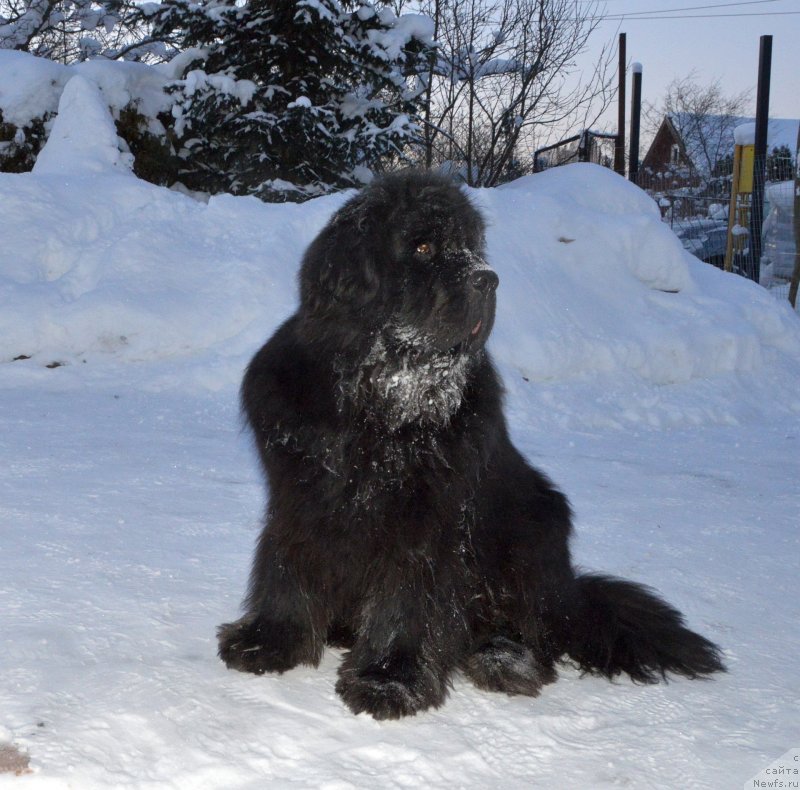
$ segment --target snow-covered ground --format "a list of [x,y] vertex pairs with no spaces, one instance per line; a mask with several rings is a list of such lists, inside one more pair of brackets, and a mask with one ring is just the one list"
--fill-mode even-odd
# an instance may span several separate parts
[[508,388],[508,415],[518,444],[568,492],[576,511],[578,563],[646,582],[684,611],[691,626],[723,645],[730,672],[716,680],[645,687],[584,677],[568,666],[537,700],[483,693],[458,678],[444,708],[400,722],[351,716],[333,692],[339,653],[329,649],[319,670],[298,669],[276,678],[229,672],[215,656],[215,627],[238,612],[264,499],[254,456],[237,416],[236,387],[250,355],[294,306],[296,266],[303,248],[345,196],[333,196],[302,205],[266,205],[249,198],[215,197],[205,203],[134,179],[92,75],[80,74],[67,83],[47,148],[32,174],[0,175],[0,747],[29,756],[30,774],[0,774],[0,787],[29,788],[231,788],[738,787],[800,741],[800,531],[800,319],[760,287],[695,261],[661,222],[653,201],[611,172],[577,164],[472,195],[490,218],[489,256],[501,279],[497,327],[490,345]]

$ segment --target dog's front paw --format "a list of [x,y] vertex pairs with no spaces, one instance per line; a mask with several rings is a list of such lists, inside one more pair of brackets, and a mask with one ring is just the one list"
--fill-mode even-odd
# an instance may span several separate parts
[[366,712],[378,720],[395,719],[415,714],[426,709],[440,707],[446,696],[446,682],[439,678],[431,669],[412,659],[394,658],[370,665],[362,669],[357,669],[351,653],[345,659],[339,670],[339,679],[336,685],[336,690],[350,710],[355,714]]
[[220,626],[218,630],[219,656],[229,668],[257,674],[268,672],[282,673],[302,663],[317,666],[320,659],[321,649],[315,649],[313,641],[301,628],[291,622],[267,621],[245,617],[238,621]]

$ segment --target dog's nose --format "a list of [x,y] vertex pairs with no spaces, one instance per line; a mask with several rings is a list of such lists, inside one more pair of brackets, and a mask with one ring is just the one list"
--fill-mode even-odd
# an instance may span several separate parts
[[487,268],[485,269],[478,269],[472,272],[469,277],[469,281],[472,287],[483,293],[487,293],[497,288],[499,281],[499,276],[492,270]]

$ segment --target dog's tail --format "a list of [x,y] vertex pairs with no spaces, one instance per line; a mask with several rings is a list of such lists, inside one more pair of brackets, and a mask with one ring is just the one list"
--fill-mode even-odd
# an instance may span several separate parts
[[602,575],[587,574],[578,576],[578,611],[568,624],[569,633],[565,635],[566,653],[583,671],[612,678],[621,673],[626,673],[636,682],[653,683],[665,678],[668,671],[691,678],[706,677],[712,673],[725,670],[718,647],[707,639],[686,628],[681,614],[643,585]]

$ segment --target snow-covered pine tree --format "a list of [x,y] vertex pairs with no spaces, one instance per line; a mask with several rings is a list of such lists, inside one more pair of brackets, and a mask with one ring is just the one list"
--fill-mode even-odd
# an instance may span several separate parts
[[410,85],[406,75],[417,73],[431,41],[432,24],[424,17],[407,15],[397,18],[391,10],[362,3],[345,7],[336,0],[168,0],[155,10],[148,8],[154,37],[181,34],[182,79],[175,83],[174,130],[182,164],[179,179],[192,190],[255,195],[267,201],[301,200],[337,189],[361,184],[381,158],[397,153],[418,135],[414,118],[422,89]]

